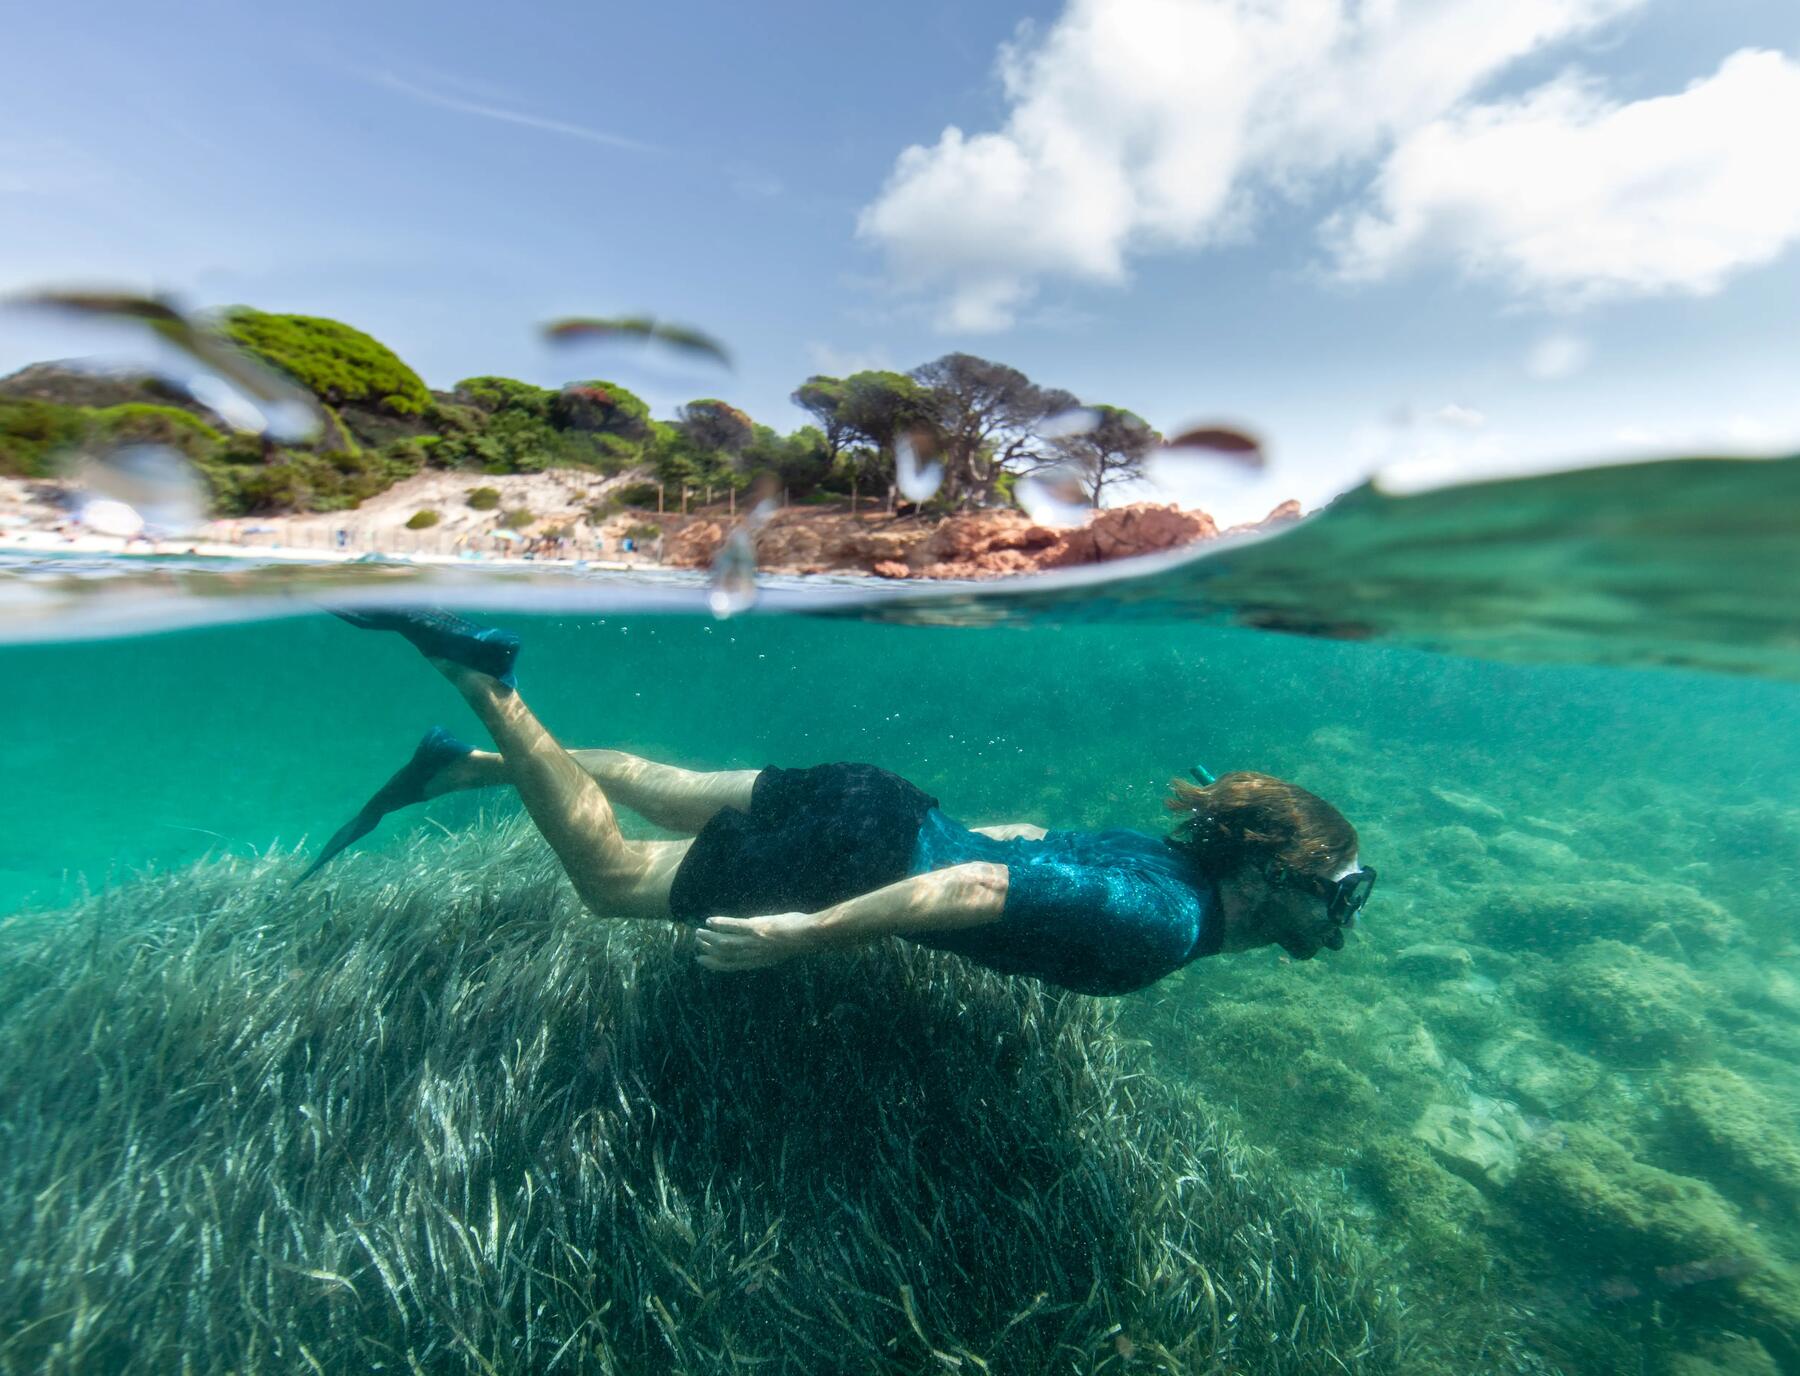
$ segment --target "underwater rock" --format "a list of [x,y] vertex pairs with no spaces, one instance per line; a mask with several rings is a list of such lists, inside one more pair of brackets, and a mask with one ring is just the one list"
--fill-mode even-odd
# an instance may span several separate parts
[[1797,1144],[1792,1110],[1779,1107],[1741,1076],[1719,1065],[1681,1074],[1659,1086],[1659,1097],[1671,1130],[1697,1160],[1707,1161],[1709,1177],[1720,1168],[1751,1192],[1773,1194],[1790,1207],[1800,1203],[1800,1148]]
[[1356,1174],[1385,1213],[1402,1225],[1412,1249],[1439,1279],[1449,1274],[1465,1285],[1478,1285],[1491,1262],[1480,1231],[1491,1209],[1477,1187],[1440,1165],[1422,1144],[1406,1136],[1386,1133],[1365,1143],[1356,1161]]
[[1667,1359],[1662,1369],[1663,1376],[1783,1376],[1766,1348],[1754,1339],[1732,1334],[1724,1334],[1701,1344],[1697,1351],[1674,1354]]
[[1516,1106],[1471,1092],[1465,1105],[1435,1104],[1428,1106],[1412,1128],[1412,1136],[1423,1144],[1444,1166],[1476,1185],[1504,1186],[1511,1180],[1519,1165],[1520,1143],[1534,1133]]
[[1564,1026],[1625,1063],[1643,1065],[1676,1058],[1692,1058],[1704,1048],[1707,1027],[1701,1014],[1708,997],[1704,988],[1681,966],[1615,939],[1588,942],[1549,972],[1542,1007],[1546,1021]]
[[1432,785],[1428,790],[1431,795],[1452,812],[1465,819],[1488,823],[1499,823],[1505,821],[1505,814],[1500,808],[1473,794]]
[[1579,870],[1583,862],[1576,852],[1565,843],[1551,838],[1512,830],[1499,832],[1487,843],[1490,852],[1514,864],[1545,871],[1567,873]]
[[1473,916],[1474,931],[1488,944],[1504,949],[1560,953],[1597,937],[1636,942],[1654,925],[1665,922],[1689,953],[1719,949],[1740,939],[1739,925],[1721,905],[1691,887],[1660,880],[1579,879],[1552,883],[1516,882],[1494,886]]
[[1800,1021],[1800,981],[1786,971],[1772,966],[1758,966],[1753,973],[1748,991],[1751,999]]
[[1474,1057],[1475,1064],[1485,1077],[1505,1087],[1509,1094],[1530,1110],[1553,1117],[1567,1116],[1601,1081],[1606,1073],[1595,1060],[1527,1031],[1515,1029],[1483,1045]]
[[1554,1145],[1549,1138],[1524,1150],[1506,1198],[1528,1229],[1549,1240],[1561,1258],[1590,1266],[1596,1275],[1611,1280],[1621,1298],[1676,1296],[1690,1313],[1714,1310],[1765,1344],[1785,1374],[1800,1370],[1800,1281],[1713,1186],[1640,1162],[1604,1134],[1584,1126],[1572,1126]]
[[1411,945],[1397,952],[1391,959],[1395,967],[1405,973],[1429,980],[1440,982],[1465,978],[1474,971],[1474,959],[1466,948],[1452,943],[1424,942]]
[[1424,833],[1414,845],[1421,855],[1439,869],[1447,871],[1465,870],[1489,864],[1490,860],[1485,843],[1477,832],[1466,824],[1457,823],[1435,827]]

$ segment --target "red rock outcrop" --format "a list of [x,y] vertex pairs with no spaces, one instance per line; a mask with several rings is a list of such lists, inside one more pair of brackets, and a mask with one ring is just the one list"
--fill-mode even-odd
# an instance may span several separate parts
[[1229,527],[1223,534],[1230,535],[1265,532],[1298,521],[1304,514],[1299,502],[1292,498],[1281,503],[1259,522],[1243,523]]
[[1188,511],[1174,505],[1136,504],[1099,512],[1086,526],[1067,532],[1058,550],[1044,563],[1043,567],[1064,567],[1155,553],[1220,535],[1213,518],[1203,511]]
[[[1219,528],[1208,514],[1171,505],[1140,504],[1101,511],[1084,526],[1061,531],[1043,526],[1009,508],[960,514],[937,521],[787,508],[775,514],[757,537],[758,565],[766,570],[801,573],[828,571],[872,573],[887,578],[909,577],[979,579],[1151,554],[1219,536]],[[731,521],[708,516],[668,519],[665,556],[671,565],[696,568],[708,566],[731,528]],[[1298,518],[1297,502],[1279,506],[1263,523],[1237,529],[1261,529]]]

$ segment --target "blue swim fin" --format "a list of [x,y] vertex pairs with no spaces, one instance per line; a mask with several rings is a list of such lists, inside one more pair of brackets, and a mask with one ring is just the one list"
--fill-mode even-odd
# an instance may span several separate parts
[[296,886],[304,883],[333,858],[373,830],[382,818],[390,813],[426,800],[425,790],[430,780],[444,768],[468,756],[474,748],[457,739],[441,727],[433,727],[425,734],[408,762],[387,781],[354,816],[334,833],[316,860],[296,882]]

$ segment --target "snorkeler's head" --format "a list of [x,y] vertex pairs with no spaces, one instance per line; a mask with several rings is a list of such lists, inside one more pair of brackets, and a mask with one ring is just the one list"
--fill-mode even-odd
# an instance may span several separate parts
[[1235,949],[1274,942],[1298,959],[1310,959],[1320,948],[1341,949],[1347,928],[1373,882],[1373,872],[1357,868],[1358,836],[1353,826],[1334,806],[1303,788],[1269,775],[1246,771],[1230,773],[1197,785],[1177,778],[1164,805],[1186,817],[1168,839],[1170,845],[1192,857],[1213,880],[1231,884],[1239,905],[1245,906]]

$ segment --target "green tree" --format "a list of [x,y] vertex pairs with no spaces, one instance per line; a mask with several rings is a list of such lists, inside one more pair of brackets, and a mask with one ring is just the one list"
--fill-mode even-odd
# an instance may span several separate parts
[[853,478],[885,483],[891,503],[894,487],[896,441],[904,433],[919,430],[935,430],[933,397],[910,376],[889,371],[871,370],[856,373],[844,380],[841,413],[849,433],[872,451],[872,458],[858,463],[852,468]]
[[1050,457],[1037,468],[1059,463],[1076,469],[1091,506],[1100,508],[1106,487],[1142,478],[1146,461],[1163,440],[1160,434],[1139,416],[1129,410],[1107,405],[1088,407],[1096,415],[1092,428],[1050,441]]
[[432,405],[432,396],[419,376],[388,348],[365,333],[331,319],[289,314],[274,314],[239,306],[227,312],[220,323],[223,333],[240,346],[286,374],[330,406],[361,404],[382,409],[395,416],[419,417]]
[[742,488],[748,480],[738,460],[755,436],[755,425],[747,414],[726,402],[709,398],[692,401],[678,409],[677,426],[697,474],[697,485],[705,489],[709,501],[714,487]]
[[791,396],[792,403],[813,416],[822,439],[828,467],[835,466],[844,447],[854,437],[854,431],[843,411],[845,386],[843,380],[826,375],[814,375],[806,380]]
[[992,502],[1001,474],[1039,467],[1051,450],[1041,431],[1048,419],[1079,406],[1071,392],[1039,386],[1016,368],[964,353],[952,353],[915,369],[910,376],[928,393],[945,469],[944,496],[951,505]]

